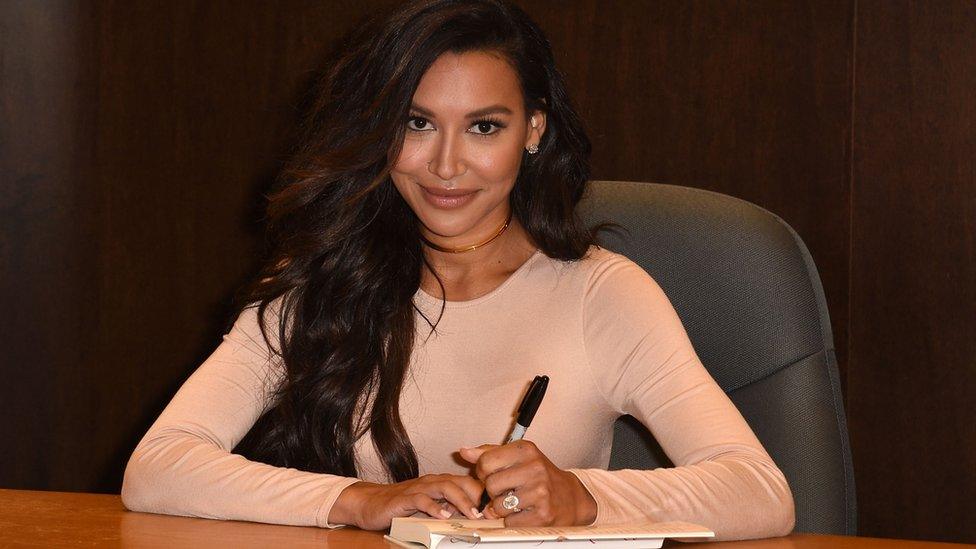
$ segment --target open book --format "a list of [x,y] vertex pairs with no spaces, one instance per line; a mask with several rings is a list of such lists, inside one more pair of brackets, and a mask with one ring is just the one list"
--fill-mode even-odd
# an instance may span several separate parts
[[563,527],[527,527],[505,528],[503,520],[431,519],[397,517],[393,519],[388,540],[404,547],[423,547],[435,549],[479,546],[488,549],[522,548],[529,547],[552,547],[556,549],[565,549],[610,547],[624,549],[655,549],[661,547],[665,538],[712,538],[715,534],[702,526],[680,522],[652,522],[590,527],[583,526]]

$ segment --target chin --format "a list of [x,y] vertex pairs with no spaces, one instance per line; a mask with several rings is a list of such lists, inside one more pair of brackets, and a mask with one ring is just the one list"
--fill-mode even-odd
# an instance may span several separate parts
[[440,216],[431,216],[419,216],[421,222],[426,229],[435,235],[445,238],[452,238],[461,236],[473,228],[475,223],[469,220],[450,220],[436,219]]

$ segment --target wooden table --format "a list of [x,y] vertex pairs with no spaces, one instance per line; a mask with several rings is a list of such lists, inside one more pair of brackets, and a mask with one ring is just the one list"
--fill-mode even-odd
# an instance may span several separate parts
[[[182,547],[279,547],[314,547],[318,549],[363,549],[396,547],[384,540],[381,533],[348,528],[332,530],[189,518],[130,512],[124,509],[118,495],[6,490],[0,489],[0,547],[67,547],[108,546],[177,548]],[[715,544],[673,544],[682,549],[707,547],[714,549],[753,547],[776,549],[838,548],[843,549],[909,549],[927,547],[962,547],[955,544],[838,536],[795,534],[784,538]]]

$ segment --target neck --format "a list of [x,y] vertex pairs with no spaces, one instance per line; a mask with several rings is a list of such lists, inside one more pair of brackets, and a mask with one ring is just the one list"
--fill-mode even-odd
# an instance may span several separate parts
[[423,236],[421,238],[427,246],[439,252],[446,253],[455,254],[471,252],[490,244],[503,234],[509,226],[512,220],[512,212],[510,211],[506,220],[497,230],[488,237],[480,242],[473,244],[456,247],[438,245],[432,242]]
[[453,301],[464,301],[478,297],[489,292],[500,284],[537,251],[532,239],[516,219],[513,219],[508,229],[493,241],[473,251],[462,253],[449,253],[441,252],[429,247],[424,247],[428,263],[424,266],[421,277],[421,287],[428,295]]
[[[516,218],[512,218],[504,231],[489,242],[473,250],[457,253],[440,251],[429,246],[425,246],[425,253],[428,261],[440,274],[450,276],[455,274],[463,276],[467,273],[476,272],[491,266],[508,263],[510,257],[515,256],[525,257],[535,251],[535,247],[527,233]],[[482,243],[493,235],[489,234],[481,239]],[[449,246],[440,245],[445,248]]]

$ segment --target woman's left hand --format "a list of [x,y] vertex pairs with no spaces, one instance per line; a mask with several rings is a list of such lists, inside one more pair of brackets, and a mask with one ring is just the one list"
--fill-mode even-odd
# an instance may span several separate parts
[[[486,518],[504,518],[506,526],[589,525],[595,520],[597,509],[596,502],[577,477],[571,473],[557,468],[531,441],[522,440],[503,445],[483,445],[471,448],[460,448],[460,454],[463,459],[475,465],[475,474],[485,485],[491,501],[484,511]],[[507,509],[502,505],[511,490],[518,499],[519,512]]]

